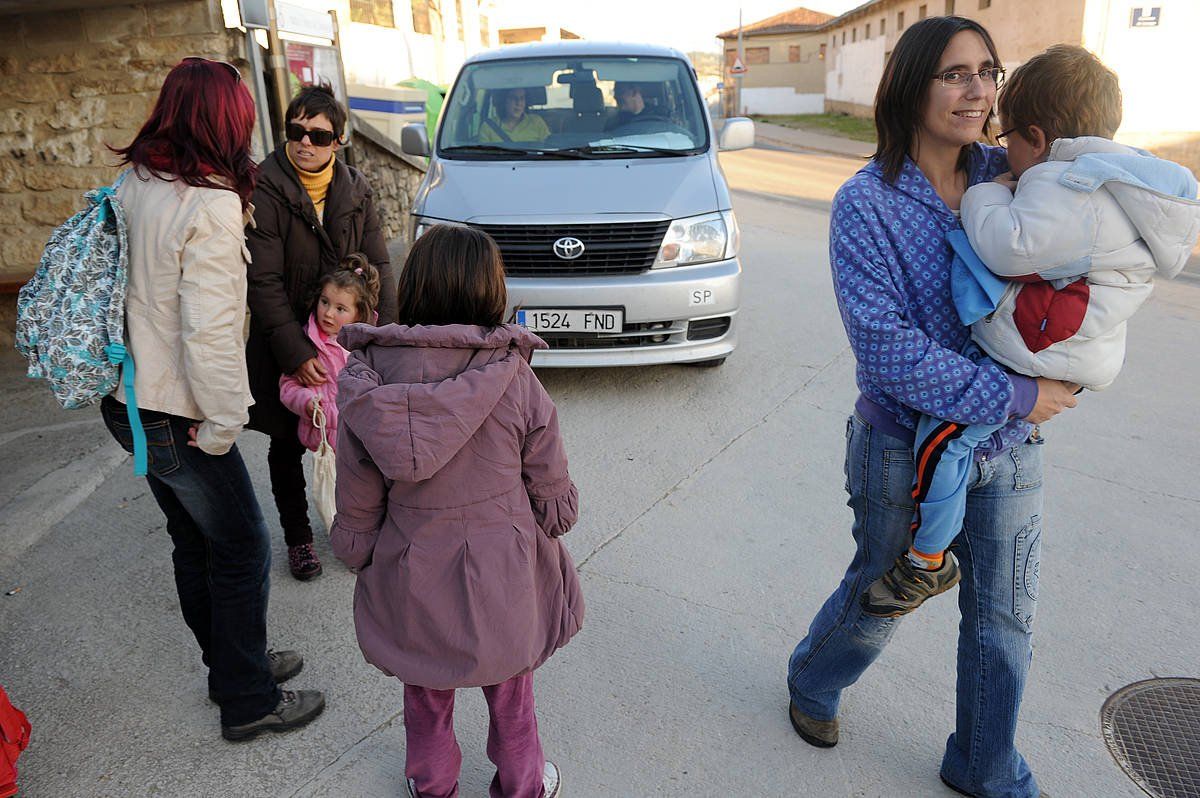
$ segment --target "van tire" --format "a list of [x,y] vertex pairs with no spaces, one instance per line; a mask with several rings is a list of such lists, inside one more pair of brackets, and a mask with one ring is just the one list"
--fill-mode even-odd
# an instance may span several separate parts
[[720,367],[726,361],[726,357],[717,358],[698,362],[685,363],[684,365],[696,368],[713,368]]

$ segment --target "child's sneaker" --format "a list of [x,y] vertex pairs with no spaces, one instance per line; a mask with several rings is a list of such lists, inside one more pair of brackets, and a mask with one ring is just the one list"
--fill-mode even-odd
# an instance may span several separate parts
[[559,769],[555,764],[547,760],[544,765],[543,786],[544,790],[543,794],[543,798],[561,798],[561,775]]
[[295,579],[306,582],[322,573],[322,565],[313,548],[312,543],[288,546],[288,556],[290,572]]
[[950,590],[959,582],[961,575],[954,558],[947,553],[944,557],[941,567],[933,570],[924,570],[913,565],[906,553],[902,553],[891,568],[872,584],[862,596],[862,603],[865,613],[882,617],[895,617],[910,613],[931,597]]

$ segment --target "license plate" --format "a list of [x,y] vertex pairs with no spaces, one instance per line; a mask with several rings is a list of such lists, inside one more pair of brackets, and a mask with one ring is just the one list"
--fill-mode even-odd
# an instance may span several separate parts
[[535,332],[608,333],[622,332],[623,326],[623,310],[594,309],[523,309],[517,311],[516,318],[517,323]]

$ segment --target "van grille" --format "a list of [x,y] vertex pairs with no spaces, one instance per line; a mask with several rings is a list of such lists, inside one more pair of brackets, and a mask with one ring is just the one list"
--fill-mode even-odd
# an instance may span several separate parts
[[[552,225],[475,225],[494,238],[501,250],[507,275],[512,277],[591,276],[637,274],[646,271],[653,265],[670,220],[649,222]],[[563,237],[575,237],[584,243],[584,254],[573,260],[560,259],[554,252],[553,243]]]

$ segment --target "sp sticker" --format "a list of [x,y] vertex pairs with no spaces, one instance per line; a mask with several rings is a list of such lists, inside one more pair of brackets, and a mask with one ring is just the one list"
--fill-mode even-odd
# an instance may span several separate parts
[[699,306],[716,304],[715,292],[710,289],[695,289],[690,292],[690,299],[689,304],[692,306]]

